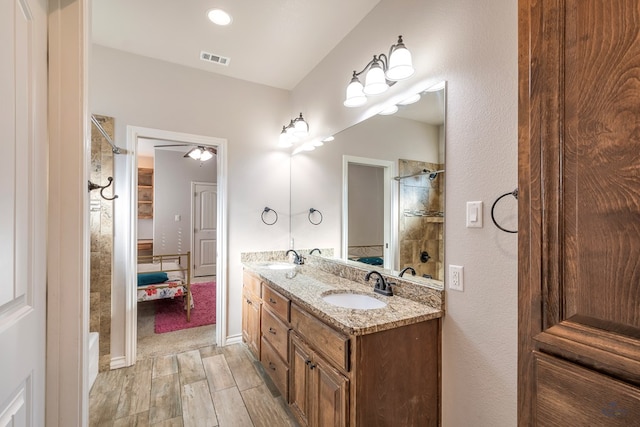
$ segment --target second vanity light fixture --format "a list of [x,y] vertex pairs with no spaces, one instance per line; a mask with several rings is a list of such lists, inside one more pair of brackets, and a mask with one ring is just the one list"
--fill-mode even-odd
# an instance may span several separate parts
[[287,148],[292,146],[294,142],[296,142],[308,136],[309,132],[309,127],[308,123],[304,119],[302,113],[300,113],[298,118],[292,119],[288,125],[283,125],[283,127],[279,139],[279,147]]
[[[346,90],[346,97],[344,103],[345,107],[357,107],[366,103],[367,95],[375,95],[385,92],[392,85],[396,82],[407,78],[413,75],[415,71],[412,65],[412,59],[411,54],[404,44],[401,34],[398,38],[398,42],[390,47],[388,56],[383,53],[377,55],[373,55],[373,59],[359,72],[353,71],[353,76]],[[365,73],[365,86],[360,82],[359,77]]]

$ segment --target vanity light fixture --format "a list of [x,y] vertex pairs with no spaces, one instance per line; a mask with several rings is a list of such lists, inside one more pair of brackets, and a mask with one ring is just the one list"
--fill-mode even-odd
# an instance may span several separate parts
[[[347,107],[357,107],[366,103],[367,95],[374,95],[382,93],[397,81],[405,79],[413,75],[415,71],[412,65],[412,61],[411,54],[404,44],[401,34],[398,38],[398,42],[390,47],[388,56],[383,53],[377,55],[373,55],[373,59],[359,72],[354,70],[351,81],[347,87],[345,100],[343,104]],[[358,77],[365,73],[365,85],[363,86]]]
[[402,101],[397,104],[400,105],[409,105],[414,103],[420,100],[422,98],[421,97],[420,93],[416,93],[415,95],[409,97]]
[[282,148],[287,148],[292,146],[295,142],[308,136],[309,130],[309,126],[303,117],[302,113],[300,113],[298,118],[292,119],[288,125],[283,125],[279,140],[278,146]]
[[188,151],[183,157],[188,157],[203,162],[208,160],[212,158],[215,153],[214,149],[210,147],[198,146]]

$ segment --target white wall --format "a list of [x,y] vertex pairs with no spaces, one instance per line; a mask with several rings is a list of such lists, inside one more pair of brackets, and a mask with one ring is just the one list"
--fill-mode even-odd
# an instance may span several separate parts
[[[90,112],[115,117],[115,144],[125,146],[127,125],[222,138],[228,139],[228,242],[229,252],[228,279],[228,331],[222,331],[228,337],[240,336],[241,330],[241,273],[240,253],[244,251],[281,250],[288,247],[289,173],[289,154],[275,150],[281,125],[292,116],[289,92],[126,53],[100,46],[93,45],[89,76]],[[112,326],[112,357],[124,356],[124,312],[115,312],[124,306],[124,274],[120,267],[125,261],[116,247],[114,257],[113,298],[114,316]],[[115,156],[115,179],[116,193],[120,195],[114,206],[115,226],[129,219],[127,201],[129,183],[118,180],[118,173],[124,170],[125,157],[134,153]],[[265,205],[278,211],[281,219],[275,226],[265,226],[259,218]],[[251,117],[251,126],[247,125],[246,117]]]
[[489,219],[489,208],[497,196],[515,188],[517,184],[517,3],[511,0],[479,1],[475,0],[384,0],[293,90],[293,105],[313,124],[312,133],[328,136],[375,112],[371,102],[364,107],[349,110],[342,106],[344,92],[352,71],[365,65],[372,55],[386,50],[400,33],[413,56],[416,75],[407,81],[397,83],[387,94],[381,95],[378,104],[391,97],[402,98],[401,93],[412,87],[447,79],[446,168],[446,263],[465,267],[465,292],[446,292],[447,309],[443,324],[443,426],[513,426],[517,424],[517,236],[501,232],[488,220],[481,229],[465,229],[465,202],[472,200],[484,200],[485,219]]
[[[154,238],[154,254],[185,253],[191,249],[192,226],[191,221],[191,182],[197,182],[215,183],[217,175],[216,164],[214,158],[207,162],[200,162],[184,156],[184,152],[155,149],[154,187]],[[176,221],[176,215],[181,219]]]

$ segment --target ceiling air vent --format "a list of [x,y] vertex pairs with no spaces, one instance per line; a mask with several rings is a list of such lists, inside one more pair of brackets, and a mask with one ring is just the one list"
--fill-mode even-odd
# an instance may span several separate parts
[[201,51],[200,55],[200,59],[204,61],[218,64],[226,66],[228,66],[230,61],[230,58],[215,54],[202,51]]

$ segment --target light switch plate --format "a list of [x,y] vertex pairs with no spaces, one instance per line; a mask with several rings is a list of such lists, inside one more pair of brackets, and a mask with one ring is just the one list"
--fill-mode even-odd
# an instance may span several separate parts
[[483,228],[483,201],[471,201],[466,203],[466,228]]

